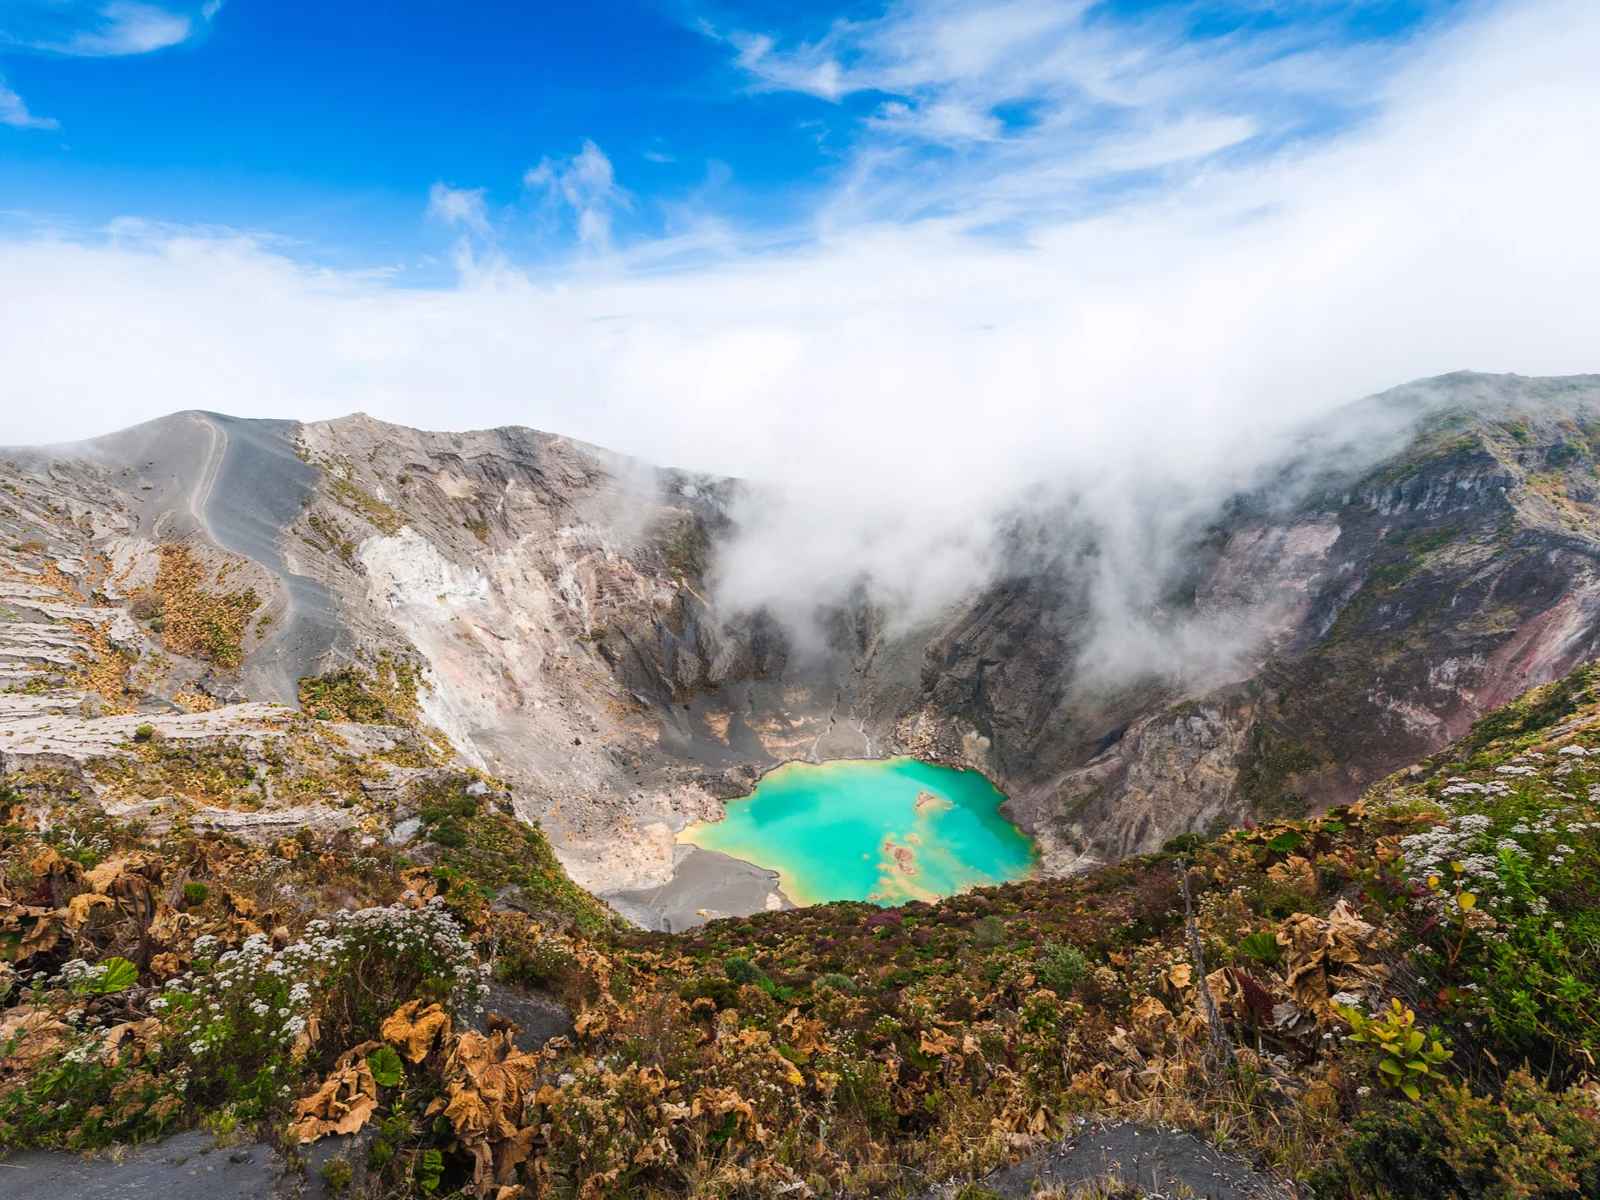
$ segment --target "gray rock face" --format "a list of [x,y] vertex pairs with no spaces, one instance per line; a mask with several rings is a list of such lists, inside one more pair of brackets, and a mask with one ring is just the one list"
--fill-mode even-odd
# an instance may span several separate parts
[[[389,656],[419,669],[421,715],[471,764],[508,781],[518,815],[541,823],[573,879],[649,924],[674,927],[784,904],[768,872],[687,852],[674,838],[783,760],[910,754],[984,770],[1010,797],[1013,816],[1040,839],[1047,871],[1062,871],[1152,848],[1179,832],[1354,798],[1367,783],[1453,739],[1481,712],[1595,654],[1599,619],[1600,380],[1456,376],[1367,405],[1421,431],[1403,452],[1380,462],[1308,452],[1257,493],[1238,496],[1191,530],[1141,620],[1189,634],[1173,661],[1107,667],[1108,633],[1091,591],[1106,531],[1074,527],[1071,511],[1038,517],[1053,552],[1022,554],[970,603],[930,626],[896,633],[870,604],[832,614],[828,649],[803,655],[767,614],[715,612],[704,584],[740,484],[650,466],[563,438],[524,429],[429,434],[357,416],[309,425],[183,413],[82,445],[0,452],[0,687],[0,770],[11,773],[115,750],[132,725],[251,724],[259,702],[297,705],[299,678]],[[180,540],[220,585],[257,594],[237,669],[177,655],[129,612],[131,597],[154,578],[160,545]],[[101,719],[82,671],[112,654],[126,657],[139,712]],[[222,706],[186,717],[196,694]],[[1466,407],[1440,416],[1440,396]]]
[[[1246,1164],[1228,1157],[1192,1134],[1153,1126],[1121,1123],[1097,1127],[1087,1126],[1058,1145],[984,1178],[977,1186],[1003,1200],[1026,1200],[1042,1192],[1063,1197],[1113,1195],[1190,1196],[1221,1200],[1286,1200],[1293,1192],[1271,1177],[1252,1171]],[[926,1194],[923,1200],[947,1200],[960,1192],[961,1184],[953,1184]]]
[[267,1200],[281,1200],[292,1195],[316,1194],[302,1190],[299,1179],[286,1177],[284,1160],[273,1149],[262,1145],[218,1147],[210,1134],[193,1132],[149,1144],[128,1152],[119,1159],[108,1156],[85,1158],[44,1151],[28,1152],[0,1161],[0,1194],[11,1200]]
[[1039,577],[1004,581],[930,644],[925,681],[945,710],[973,723],[992,747],[987,759],[1018,820],[1038,832],[1050,862],[1111,860],[1158,847],[1177,833],[1355,800],[1366,786],[1458,738],[1477,717],[1600,653],[1600,536],[1595,501],[1600,381],[1468,377],[1446,382],[1475,407],[1435,414],[1403,453],[1369,468],[1319,480],[1288,506],[1245,497],[1195,541],[1188,595],[1168,609],[1225,630],[1229,619],[1249,633],[1253,647],[1232,672],[1208,679],[1155,674],[1109,691],[1084,675],[1071,621],[1075,599],[1070,578],[1043,590]]
[[550,996],[490,981],[475,1026],[480,1033],[489,1033],[489,1017],[493,1015],[513,1021],[520,1031],[514,1034],[513,1042],[517,1049],[529,1053],[537,1052],[553,1037],[574,1037],[575,1028],[571,1011]]

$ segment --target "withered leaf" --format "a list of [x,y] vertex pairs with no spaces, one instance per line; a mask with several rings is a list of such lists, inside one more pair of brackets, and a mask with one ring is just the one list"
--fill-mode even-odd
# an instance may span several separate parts
[[421,1000],[413,1000],[403,1005],[384,1021],[380,1029],[380,1036],[398,1049],[413,1063],[421,1062],[432,1049],[436,1041],[447,1041],[450,1036],[451,1023],[449,1015],[436,1004],[426,1004]]
[[92,892],[85,892],[73,898],[68,904],[64,920],[67,928],[74,930],[81,928],[89,919],[94,908],[101,907],[115,907],[115,901],[106,895]]
[[291,1135],[301,1142],[310,1142],[331,1134],[349,1134],[357,1132],[373,1115],[378,1103],[377,1085],[364,1058],[358,1057],[333,1072],[315,1094],[297,1103],[297,1119],[290,1127]]

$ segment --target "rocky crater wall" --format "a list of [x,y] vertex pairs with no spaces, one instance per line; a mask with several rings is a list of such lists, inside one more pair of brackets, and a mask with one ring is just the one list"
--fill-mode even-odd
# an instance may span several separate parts
[[[1285,464],[1286,481],[1232,499],[1186,538],[1143,621],[1192,649],[1135,669],[1108,665],[1106,615],[1093,589],[1103,533],[1060,521],[1050,554],[1021,554],[967,602],[924,627],[904,630],[867,597],[825,619],[822,638],[797,638],[767,614],[719,612],[710,585],[719,546],[735,529],[740,483],[663,469],[532,429],[429,434],[359,416],[307,425],[185,413],[83,445],[1,452],[6,550],[0,657],[14,720],[105,706],[151,718],[269,703],[297,708],[301,679],[381,663],[415,682],[416,729],[440,731],[463,763],[503,783],[519,816],[540,822],[574,880],[648,918],[671,910],[677,923],[780,902],[767,879],[716,889],[729,872],[674,841],[685,822],[710,817],[779,761],[910,754],[989,773],[1055,873],[1153,848],[1176,834],[1335,803],[1458,736],[1477,715],[1595,655],[1600,634],[1600,380],[1453,376],[1378,404],[1405,405],[1416,430],[1401,452],[1377,461]],[[251,599],[234,660],[178,643],[136,613],[178,545],[214,594]],[[45,687],[50,671],[73,672],[72,688]]]

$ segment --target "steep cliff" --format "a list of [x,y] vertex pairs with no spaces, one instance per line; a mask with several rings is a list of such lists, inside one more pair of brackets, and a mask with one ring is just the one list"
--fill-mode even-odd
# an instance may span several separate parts
[[1107,861],[1154,848],[1173,836],[1350,801],[1372,782],[1458,738],[1473,720],[1529,687],[1560,677],[1600,649],[1596,455],[1600,455],[1600,380],[1457,376],[1429,382],[1447,406],[1426,415],[1406,451],[1355,474],[1318,480],[1299,496],[1270,491],[1238,497],[1192,545],[1175,581],[1187,586],[1157,619],[1204,618],[1202,628],[1243,631],[1234,676],[1188,684],[1179,672],[1153,673],[1115,689],[1084,675],[1070,578],[1038,600],[1039,579],[1007,579],[930,643],[925,678],[930,695],[989,741],[988,766],[1059,865],[1080,854]]

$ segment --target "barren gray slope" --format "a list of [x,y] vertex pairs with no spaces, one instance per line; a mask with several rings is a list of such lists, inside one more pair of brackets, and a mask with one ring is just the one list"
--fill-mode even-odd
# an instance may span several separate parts
[[316,580],[288,569],[282,550],[286,530],[312,496],[318,473],[295,456],[292,440],[300,425],[292,421],[251,420],[188,410],[81,443],[2,450],[0,454],[42,464],[82,461],[98,465],[138,521],[139,533],[155,542],[199,535],[223,549],[263,565],[279,579],[289,599],[288,611],[266,642],[248,657],[234,699],[270,700],[298,707],[297,680],[324,665],[338,638],[339,622],[332,598]]

